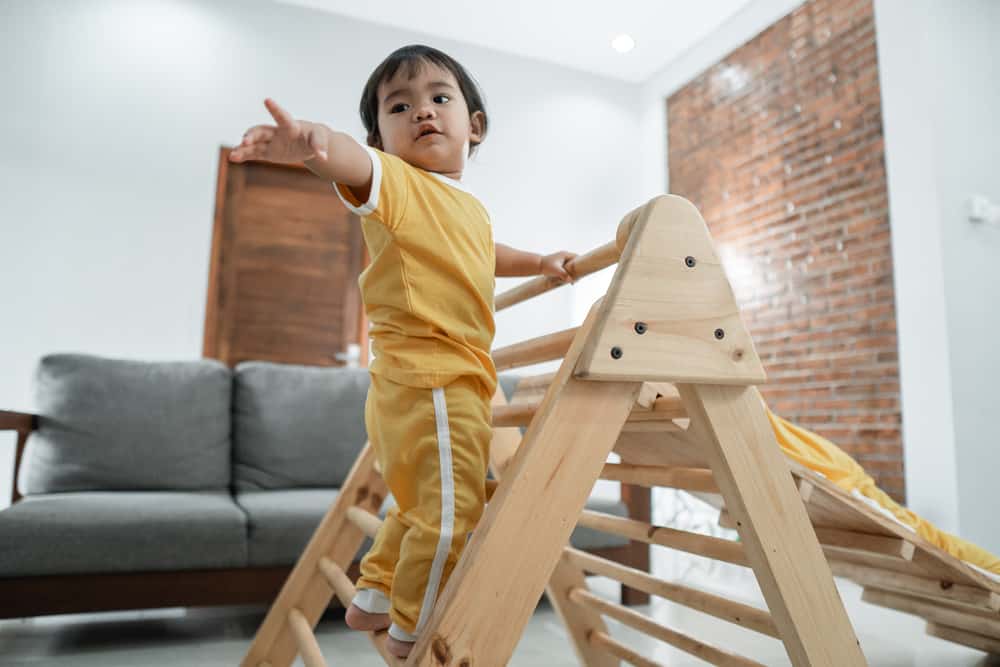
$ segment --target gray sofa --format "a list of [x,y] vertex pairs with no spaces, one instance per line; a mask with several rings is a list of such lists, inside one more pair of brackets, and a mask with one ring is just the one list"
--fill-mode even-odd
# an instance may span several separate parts
[[[270,603],[339,489],[366,438],[362,412],[369,379],[365,369],[320,368],[247,361],[233,369],[211,360],[151,363],[62,354],[42,358],[35,379],[37,415],[0,411],[0,429],[18,431],[14,503],[0,512],[0,618],[116,609]],[[648,548],[579,527],[571,538],[574,545],[648,570]],[[648,494],[632,510],[623,503],[592,498],[590,506],[622,516],[648,517]],[[508,395],[516,385],[515,376],[500,379]],[[631,591],[622,591],[627,603],[642,602]]]

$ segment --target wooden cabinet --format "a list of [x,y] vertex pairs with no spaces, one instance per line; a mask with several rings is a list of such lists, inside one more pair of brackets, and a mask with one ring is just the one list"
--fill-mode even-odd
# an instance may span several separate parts
[[330,184],[323,182],[303,167],[257,162],[229,163],[230,148],[220,148],[215,214],[205,321],[203,355],[231,366],[248,359],[321,366],[342,365],[348,344],[359,344],[361,365],[367,361],[367,330],[357,280],[366,258],[359,220],[343,206]]

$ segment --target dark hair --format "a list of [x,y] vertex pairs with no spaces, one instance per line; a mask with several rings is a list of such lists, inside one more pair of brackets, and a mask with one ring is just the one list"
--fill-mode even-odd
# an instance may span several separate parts
[[[431,63],[449,71],[453,74],[466,101],[470,115],[478,111],[483,112],[482,137],[485,138],[488,122],[483,96],[478,84],[468,73],[463,66],[450,56],[434,48],[423,45],[409,45],[398,49],[389,55],[371,74],[363,91],[359,109],[362,121],[367,133],[367,143],[372,146],[382,143],[378,123],[378,87],[383,83],[392,79],[402,67],[409,78],[415,77],[424,63]],[[474,153],[479,141],[470,147],[470,155]]]

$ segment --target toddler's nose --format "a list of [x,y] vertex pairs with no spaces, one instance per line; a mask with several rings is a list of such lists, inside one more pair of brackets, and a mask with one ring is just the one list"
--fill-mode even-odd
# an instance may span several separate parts
[[419,122],[430,119],[435,117],[435,113],[432,107],[423,107],[416,110],[415,120]]

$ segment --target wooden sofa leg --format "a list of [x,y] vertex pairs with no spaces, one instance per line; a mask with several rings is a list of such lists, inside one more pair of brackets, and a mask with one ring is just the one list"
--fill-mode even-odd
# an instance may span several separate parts
[[[647,487],[625,484],[621,484],[621,499],[628,509],[629,518],[646,523],[651,523],[651,490]],[[641,571],[650,572],[650,546],[645,542],[631,541],[627,548],[628,552],[626,564]],[[628,606],[646,605],[651,601],[648,593],[628,587],[623,584],[621,588],[621,604]]]

